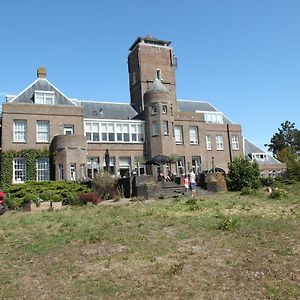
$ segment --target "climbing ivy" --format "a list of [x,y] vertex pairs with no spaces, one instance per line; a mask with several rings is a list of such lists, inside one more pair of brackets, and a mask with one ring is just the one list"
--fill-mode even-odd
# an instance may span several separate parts
[[6,151],[1,153],[0,170],[0,186],[3,188],[11,184],[13,179],[13,159],[18,157],[26,159],[26,174],[27,180],[36,180],[36,163],[37,159],[42,158],[49,158],[50,162],[54,160],[50,155],[49,150],[45,149],[44,150],[34,149],[24,149],[19,151]]

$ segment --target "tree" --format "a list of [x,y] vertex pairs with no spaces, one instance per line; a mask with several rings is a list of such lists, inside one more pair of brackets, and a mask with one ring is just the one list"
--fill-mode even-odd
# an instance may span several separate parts
[[274,134],[270,141],[270,144],[266,144],[265,146],[267,146],[269,151],[273,152],[274,156],[278,158],[278,153],[285,148],[289,148],[290,149],[295,153],[300,154],[300,132],[299,130],[295,128],[295,123],[292,123],[288,121],[283,122],[285,123],[281,123],[281,128],[278,128],[278,132]]
[[252,189],[258,189],[260,186],[260,182],[259,178],[260,174],[258,163],[254,161],[254,162],[250,161],[248,157],[244,156],[237,156],[228,165],[229,170],[227,178],[228,178],[228,185],[230,190],[239,191],[244,188],[248,187]]
[[287,177],[290,179],[300,180],[300,159],[298,154],[294,152],[291,148],[284,148],[279,151],[278,150],[278,155],[277,157],[281,162],[286,163],[287,169]]

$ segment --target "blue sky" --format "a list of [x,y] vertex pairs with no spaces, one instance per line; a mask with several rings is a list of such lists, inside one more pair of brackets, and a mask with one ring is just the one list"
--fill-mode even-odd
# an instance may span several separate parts
[[129,102],[127,63],[128,49],[137,37],[149,34],[159,38],[171,41],[178,59],[178,67],[176,72],[177,88],[178,99],[206,100],[228,116],[233,121],[242,125],[244,135],[260,147],[268,142],[282,122],[288,120],[296,123],[296,128],[300,125],[300,0],[192,0],[179,1],[155,0],[116,0],[112,1],[80,0],[56,0],[48,1],[26,0],[2,0],[0,4],[0,99],[3,103],[6,94],[17,94],[36,79],[36,70],[38,66],[47,66],[47,79],[69,97],[78,99],[119,102]]

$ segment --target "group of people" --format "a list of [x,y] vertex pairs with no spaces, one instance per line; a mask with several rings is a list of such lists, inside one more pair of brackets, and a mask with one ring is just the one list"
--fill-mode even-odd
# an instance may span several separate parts
[[165,177],[163,173],[164,172],[160,172],[158,175],[158,180],[162,180],[163,179],[168,182],[169,181],[174,181],[174,177],[176,176],[169,171],[167,175]]
[[186,192],[190,189],[192,193],[192,195],[190,196],[195,197],[196,195],[196,175],[192,169],[190,173],[185,175],[184,181],[185,191]]
[[[195,197],[196,195],[196,175],[192,169],[189,174],[185,174],[183,182],[185,187],[185,192],[191,190],[192,195],[190,196]],[[165,176],[161,170],[158,175],[158,180],[170,181],[174,181],[176,176],[169,171],[167,175]]]

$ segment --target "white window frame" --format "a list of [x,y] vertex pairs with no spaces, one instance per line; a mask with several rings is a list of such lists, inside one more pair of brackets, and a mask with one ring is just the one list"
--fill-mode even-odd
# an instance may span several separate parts
[[100,141],[99,124],[100,123],[90,122],[86,122],[85,125],[85,134],[87,141]]
[[64,135],[74,135],[74,125],[70,124],[64,124]]
[[26,163],[27,163],[25,158],[14,158],[13,161],[13,183],[22,183],[26,181],[27,172],[26,171]]
[[70,166],[70,177],[71,181],[76,181],[77,179],[77,170],[76,163],[71,163]]
[[55,93],[52,91],[43,91],[35,90],[34,93],[34,101],[36,104],[53,105],[54,103],[54,99]]
[[198,127],[196,126],[190,126],[189,128],[190,144],[199,144],[198,129]]
[[212,139],[211,135],[206,135],[206,150],[210,150],[208,151],[212,150]]
[[25,120],[14,120],[13,123],[13,142],[26,142],[27,140],[27,121]]
[[59,175],[58,173],[59,180],[64,180],[65,178],[64,166],[63,164],[59,164],[58,167],[58,171]]
[[175,125],[174,128],[174,132],[175,140],[176,144],[183,144],[183,127],[180,125]]
[[[90,119],[85,120],[84,131],[85,129],[85,134],[88,143],[143,143],[144,139],[144,122],[138,121],[131,121],[117,120],[114,122],[104,121],[97,121]],[[110,126],[111,131],[108,130]],[[110,136],[111,140],[108,140]]]
[[162,105],[162,114],[167,114],[168,110],[167,105],[163,104],[165,105]]
[[231,137],[232,147],[233,150],[239,150],[239,139],[237,135],[235,135]]
[[36,180],[39,181],[49,181],[50,179],[50,175],[49,177],[50,172],[49,163],[49,158],[38,158],[36,164]]
[[216,150],[220,151],[224,150],[224,137],[221,135],[217,135],[216,138]]
[[36,122],[36,141],[39,142],[49,142],[49,121],[41,120]]

